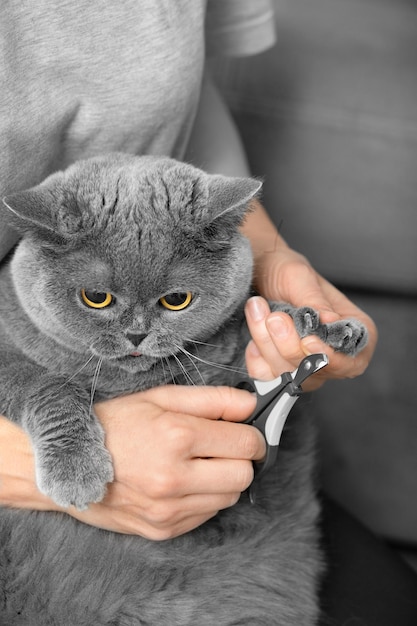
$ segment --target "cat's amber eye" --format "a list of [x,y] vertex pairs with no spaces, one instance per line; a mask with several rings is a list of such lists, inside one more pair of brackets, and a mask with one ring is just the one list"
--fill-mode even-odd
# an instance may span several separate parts
[[90,290],[85,290],[84,287],[81,291],[81,297],[83,301],[87,306],[91,308],[100,309],[105,308],[109,306],[114,302],[114,298],[112,294],[108,292],[101,292]]
[[168,294],[159,299],[160,304],[165,308],[169,310],[176,311],[182,310],[186,308],[190,305],[193,296],[191,292],[176,292]]

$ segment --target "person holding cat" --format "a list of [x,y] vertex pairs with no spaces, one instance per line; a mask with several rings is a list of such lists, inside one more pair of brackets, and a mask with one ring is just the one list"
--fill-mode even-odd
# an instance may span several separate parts
[[[35,185],[49,174],[81,158],[115,150],[139,154],[164,154],[192,162],[206,170],[232,176],[250,175],[239,137],[229,113],[209,77],[204,53],[253,54],[273,44],[273,13],[269,2],[211,0],[198,2],[155,3],[150,0],[125,0],[116,6],[78,0],[77,5],[41,0],[35,5],[28,0],[12,0],[1,7],[2,68],[6,87],[0,97],[0,196]],[[68,513],[89,524],[124,533],[139,534],[152,539],[163,539],[187,532],[235,502],[253,479],[252,461],[263,457],[266,445],[256,428],[237,423],[251,414],[255,400],[246,392],[225,387],[177,387],[162,387],[96,404],[95,410],[105,429],[107,446],[114,460],[115,478],[104,500],[82,512],[70,507]],[[254,284],[260,295],[248,300],[246,312],[252,340],[247,349],[247,367],[252,376],[266,379],[295,368],[306,353],[327,352],[331,364],[310,382],[310,389],[318,388],[326,379],[359,376],[369,364],[377,340],[374,322],[312,268],[303,256],[287,247],[258,199],[243,228],[252,245],[255,262]],[[28,436],[6,419],[0,418],[0,505],[53,511],[57,506],[36,489],[33,456]],[[280,312],[270,313],[265,298],[287,301],[296,306],[308,305],[318,310],[324,323],[354,316],[365,324],[369,333],[368,346],[353,359],[332,351],[315,337],[299,338],[290,317]],[[0,257],[4,257],[17,238],[3,223],[0,230]]]

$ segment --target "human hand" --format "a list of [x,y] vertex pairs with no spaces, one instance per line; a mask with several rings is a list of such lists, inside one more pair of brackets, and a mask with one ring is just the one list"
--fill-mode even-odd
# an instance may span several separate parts
[[304,386],[305,391],[319,388],[328,378],[352,378],[363,373],[370,361],[376,345],[377,331],[372,319],[330,283],[317,273],[303,256],[292,250],[283,242],[278,240],[274,246],[256,259],[256,271],[260,293],[271,300],[288,302],[295,306],[310,306],[318,311],[322,322],[327,323],[348,318],[355,318],[363,323],[368,329],[368,344],[357,356],[353,357],[336,352],[315,336],[310,336],[300,339],[290,317],[284,313],[278,312],[271,313],[268,304],[264,298],[258,297],[251,298],[246,305],[246,312],[249,329],[253,340],[249,343],[246,353],[246,360],[249,373],[256,378],[269,379],[296,368],[303,357],[314,353],[325,352],[329,357],[329,365],[314,376],[308,379]]
[[33,455],[29,439],[24,431],[4,418],[0,418],[0,501],[1,505],[41,510],[63,510],[83,522],[117,532],[142,535],[150,539],[161,540],[187,532],[215,515],[219,510],[234,505],[253,479],[252,460],[261,459],[265,453],[265,441],[256,428],[243,424],[231,423],[243,420],[254,410],[255,400],[249,392],[225,387],[193,387],[167,386],[98,403],[95,407],[96,414],[102,423],[106,434],[106,445],[113,458],[115,478],[102,502],[92,505],[82,512],[72,507],[61,509],[36,489]]

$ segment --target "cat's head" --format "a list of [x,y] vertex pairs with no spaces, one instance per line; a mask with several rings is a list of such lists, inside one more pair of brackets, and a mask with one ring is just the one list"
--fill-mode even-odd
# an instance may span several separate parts
[[238,231],[249,205],[261,185],[259,181],[211,175],[189,165],[166,158],[146,157],[112,154],[76,163],[65,171],[54,174],[37,187],[8,196],[4,201],[8,221],[24,235],[12,259],[12,276],[21,305],[39,330],[78,353],[92,353],[129,370],[147,370],[157,361],[178,351],[190,341],[204,341],[217,330],[245,299],[251,282],[252,258],[249,243]]

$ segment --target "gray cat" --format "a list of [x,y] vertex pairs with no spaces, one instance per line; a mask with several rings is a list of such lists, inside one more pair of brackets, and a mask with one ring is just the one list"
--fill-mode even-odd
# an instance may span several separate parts
[[[102,431],[91,402],[167,383],[236,385],[241,379],[248,333],[242,308],[250,292],[252,260],[249,242],[238,232],[251,200],[259,192],[259,181],[209,175],[191,166],[170,159],[113,154],[80,162],[47,178],[40,186],[5,198],[4,216],[23,236],[10,262],[0,270],[0,412],[29,432],[34,447],[38,488],[62,506],[84,507],[101,500],[113,475],[111,459],[104,445]],[[319,510],[313,483],[313,440],[309,415],[293,412],[283,435],[278,463],[260,482],[256,507],[243,494],[238,504],[184,537],[158,543],[94,529],[61,514],[0,510],[0,624],[42,626],[212,625],[313,625],[318,619],[317,589],[322,568],[317,525]],[[366,330],[355,319],[323,326],[312,309],[273,303],[273,308],[293,315],[300,336],[315,332],[336,349],[353,355],[366,344]]]

